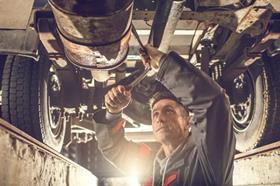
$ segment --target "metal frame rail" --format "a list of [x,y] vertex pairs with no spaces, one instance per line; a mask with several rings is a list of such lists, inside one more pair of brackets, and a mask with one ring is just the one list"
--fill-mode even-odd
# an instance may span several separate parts
[[27,185],[31,186],[36,185],[41,186],[45,185],[74,186],[80,185],[87,186],[98,186],[98,179],[89,171],[63,156],[48,146],[36,140],[0,118],[0,150],[1,148],[0,157],[0,185],[7,185],[11,186],[20,185]]
[[[30,185],[28,186],[38,185],[42,186],[45,185],[74,186],[79,185],[88,186],[98,186],[98,179],[89,171],[70,160],[46,145],[36,140],[0,118],[0,185]],[[238,154],[235,156],[234,167],[233,185],[280,185],[280,141],[253,150],[248,152]]]
[[233,185],[255,185],[253,186],[260,185],[280,185],[280,141],[274,143],[257,148],[250,151],[238,154],[235,157],[234,166],[233,181]]

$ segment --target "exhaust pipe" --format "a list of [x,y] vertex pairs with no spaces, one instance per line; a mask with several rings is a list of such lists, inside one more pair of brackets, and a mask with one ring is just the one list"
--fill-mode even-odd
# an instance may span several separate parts
[[70,62],[79,67],[91,70],[110,70],[115,68],[122,64],[127,56],[129,47],[128,44],[131,33],[131,27],[133,4],[133,0],[86,0],[82,1],[78,0],[49,0],[49,4],[51,5],[57,25],[57,30],[64,47],[65,56]]

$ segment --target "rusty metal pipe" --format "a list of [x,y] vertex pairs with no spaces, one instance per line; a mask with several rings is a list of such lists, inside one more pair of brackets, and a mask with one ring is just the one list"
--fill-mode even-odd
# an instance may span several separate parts
[[64,47],[65,54],[68,60],[79,67],[89,69],[110,70],[122,64],[128,53],[128,43],[130,36],[130,31],[132,16],[133,4],[133,0],[89,0],[85,1],[73,0],[49,0],[49,4],[51,5],[55,18],[59,35]]

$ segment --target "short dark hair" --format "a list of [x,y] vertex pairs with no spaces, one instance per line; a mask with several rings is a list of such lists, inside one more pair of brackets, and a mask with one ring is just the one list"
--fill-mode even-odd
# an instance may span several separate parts
[[150,100],[150,108],[152,111],[153,106],[159,101],[163,99],[167,99],[174,100],[177,104],[181,106],[180,109],[183,115],[184,114],[185,116],[189,116],[189,112],[190,113],[187,107],[183,105],[179,99],[174,96],[171,92],[167,91],[159,91],[154,94]]
[[178,104],[182,106],[187,113],[189,113],[189,109],[185,106],[182,103],[180,98],[178,98],[171,92],[162,84],[156,81],[155,84],[156,88],[154,92],[152,97],[149,100],[150,108],[152,111],[153,106],[159,101],[163,99],[168,99],[173,100]]
[[180,103],[178,99],[170,92],[165,90],[161,91],[159,91],[154,94],[150,100],[150,106],[152,109],[155,104],[156,103],[161,100],[164,99],[170,99],[176,101],[178,103]]

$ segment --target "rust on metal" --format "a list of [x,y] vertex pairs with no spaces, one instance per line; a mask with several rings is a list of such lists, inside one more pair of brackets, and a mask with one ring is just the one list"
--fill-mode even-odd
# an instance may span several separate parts
[[232,30],[235,30],[237,26],[238,21],[237,18],[234,13],[235,13],[234,11],[230,11],[208,12],[196,12],[186,11],[182,13],[182,19],[184,19],[200,21],[208,23],[208,24],[213,23],[221,25]]
[[[130,37],[130,30],[123,38],[123,39],[117,42],[102,46],[89,46],[77,44],[72,42],[68,40],[60,34],[60,37],[65,48],[64,49],[65,54],[69,61],[73,63],[73,64],[86,69],[101,69],[108,70],[113,69],[117,67],[122,64],[123,60],[125,59],[128,52],[128,44]],[[103,62],[103,61],[104,56],[107,60]],[[101,62],[98,62],[100,58]]]
[[209,7],[226,6],[236,4],[237,4],[241,1],[237,0],[201,0],[197,2],[198,4],[198,6]]
[[91,69],[97,69],[110,70],[122,64],[126,57],[128,52],[128,43],[130,36],[130,31],[132,16],[133,4],[133,0],[119,1],[104,1],[101,3],[94,1],[79,1],[73,0],[69,1],[55,0],[49,0],[56,21],[59,35],[64,47],[65,54],[69,61],[82,68]]
[[60,32],[67,38],[75,42],[83,44],[96,45],[103,45],[107,43],[113,42],[117,40],[120,40],[123,36],[129,29],[132,16],[132,12],[133,4],[131,3],[126,6],[122,11],[109,15],[98,16],[98,17],[90,15],[84,16],[74,14],[66,13],[57,8],[54,3],[50,1],[57,25]]
[[280,173],[279,169],[280,165],[280,141],[252,150],[248,152],[236,155],[234,163],[233,181],[233,185],[261,185],[280,185]]
[[258,154],[259,154],[270,151],[275,149],[279,149],[280,147],[280,141],[267,145],[260,147],[257,148],[249,151],[248,152],[240,153],[236,155],[235,156],[235,160],[236,160],[247,157],[252,156]]
[[267,7],[261,8],[257,7],[253,7],[250,11],[241,21],[238,25],[237,29],[235,30],[239,33],[241,33],[243,32],[248,34],[252,36],[252,37],[255,36],[259,35],[265,31],[269,22],[270,18],[272,15],[272,9],[271,9]]
[[54,62],[61,67],[65,67],[67,64],[67,62],[64,56],[64,53],[62,47],[61,49],[61,44],[58,43],[58,40],[53,33],[53,32],[50,27],[50,24],[47,19],[40,19],[38,22],[39,37],[46,50],[47,50],[49,59]]
[[1,161],[0,166],[0,185],[58,185],[62,186],[89,185],[93,186],[97,185],[98,180],[93,174],[84,168],[73,162],[46,145],[39,142],[10,124],[1,119],[0,120],[0,147],[1,151],[0,156]]

